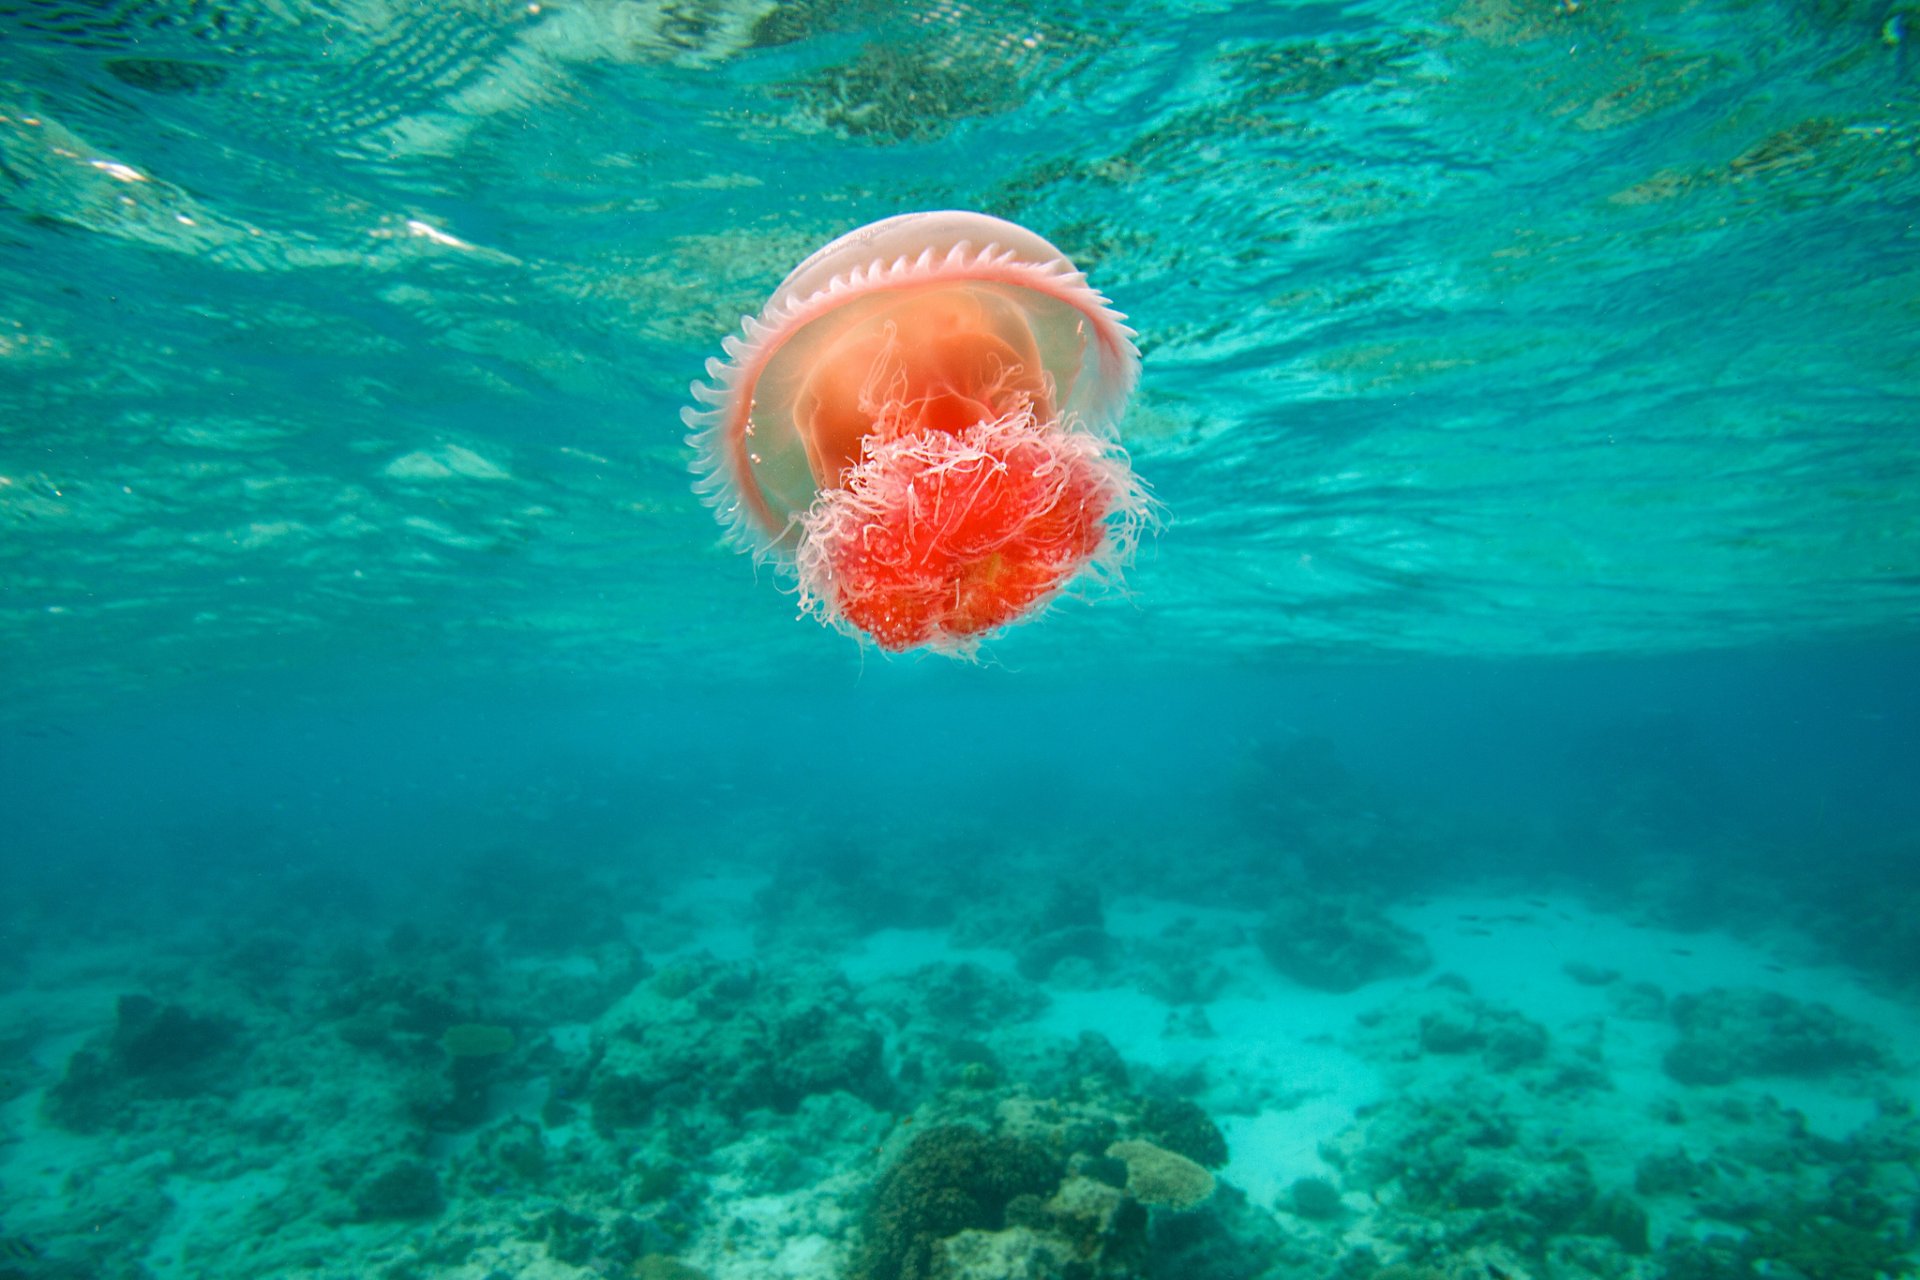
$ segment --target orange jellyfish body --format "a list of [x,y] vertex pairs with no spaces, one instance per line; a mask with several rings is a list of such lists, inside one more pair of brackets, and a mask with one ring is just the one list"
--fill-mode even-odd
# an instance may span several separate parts
[[831,243],[800,265],[708,368],[710,381],[692,387],[703,408],[686,410],[701,490],[742,545],[794,564],[803,608],[891,649],[971,650],[979,638],[1041,607],[1084,569],[1116,568],[1131,551],[1149,504],[1112,432],[1139,370],[1131,330],[1051,243],[1015,224],[973,212],[907,214],[865,226]]

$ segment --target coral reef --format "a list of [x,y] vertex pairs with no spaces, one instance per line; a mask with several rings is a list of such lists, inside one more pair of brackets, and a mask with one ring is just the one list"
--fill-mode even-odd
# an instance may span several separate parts
[[[1202,1208],[1217,1189],[1213,1175],[1190,1159],[1138,1137],[1114,1138],[1137,1127],[1147,1107],[1128,1095],[1096,1090],[1100,1096],[1040,1097],[1021,1091],[1008,1092],[986,1110],[984,1099],[950,1098],[944,1103],[972,1114],[967,1122],[943,1123],[918,1134],[882,1176],[869,1201],[849,1280],[1131,1280],[1159,1273],[1151,1227],[1154,1211],[1183,1215]],[[1197,1131],[1198,1123],[1182,1115],[1183,1126]]]
[[790,1112],[807,1096],[843,1091],[882,1106],[891,1100],[893,1087],[882,1060],[880,1033],[866,1020],[849,984],[835,974],[765,973],[750,967],[715,966],[662,990],[639,986],[600,1022],[600,1038],[582,1084],[597,1129],[604,1133],[641,1126],[659,1110],[684,1111],[695,1105],[711,1107],[733,1120],[758,1107]]

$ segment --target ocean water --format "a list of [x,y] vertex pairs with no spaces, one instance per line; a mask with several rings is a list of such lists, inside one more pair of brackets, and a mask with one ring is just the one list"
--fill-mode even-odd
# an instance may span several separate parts
[[[0,1280],[1892,1280],[1920,1269],[1920,10],[1898,0],[1356,0],[1350,3],[872,3],[865,0],[0,0]],[[1119,435],[1163,517],[1116,588],[1076,591],[967,659],[884,652],[798,616],[790,580],[734,550],[691,488],[687,385],[799,260],[846,230],[905,210],[971,208],[1026,224],[1061,247],[1138,330],[1144,373]]]

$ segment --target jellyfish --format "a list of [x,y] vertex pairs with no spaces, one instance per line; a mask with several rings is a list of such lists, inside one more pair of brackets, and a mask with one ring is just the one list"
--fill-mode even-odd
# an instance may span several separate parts
[[1055,246],[1019,225],[975,212],[935,211],[889,217],[841,236],[802,262],[708,367],[683,415],[696,453],[696,485],[740,547],[791,569],[802,612],[893,652],[919,648],[969,655],[984,637],[1043,608],[1076,581],[1114,582],[1153,516],[1153,504],[1117,439],[1117,422],[1139,374],[1133,330]]

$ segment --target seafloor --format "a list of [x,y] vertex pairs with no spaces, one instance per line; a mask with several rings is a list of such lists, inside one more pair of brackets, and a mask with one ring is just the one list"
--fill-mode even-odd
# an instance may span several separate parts
[[1684,794],[1622,784],[1561,830],[1507,831],[1422,809],[1354,777],[1320,745],[1298,742],[1248,753],[1217,812],[1011,834],[1006,822],[781,825],[753,806],[645,826],[567,822],[532,804],[497,835],[393,873],[328,846],[272,851],[272,830],[181,834],[172,866],[140,881],[72,866],[13,896],[0,963],[0,1277],[529,1280],[1025,1280],[1335,1278],[1358,1280],[1861,1280],[1913,1274],[1920,1140],[1915,912],[1858,874],[1805,880],[1687,815]]

